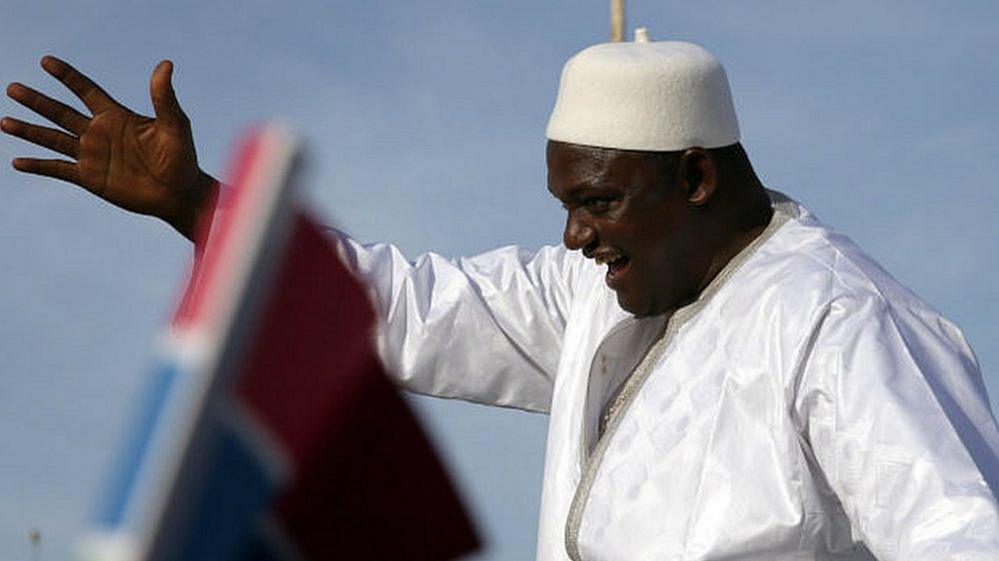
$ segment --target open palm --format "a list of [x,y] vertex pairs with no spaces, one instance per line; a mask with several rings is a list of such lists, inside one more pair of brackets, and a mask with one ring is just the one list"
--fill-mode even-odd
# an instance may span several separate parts
[[160,217],[191,239],[198,215],[210,202],[215,182],[199,169],[189,121],[178,103],[171,84],[172,64],[168,61],[161,62],[153,71],[150,86],[155,118],[139,115],[116,101],[92,81],[62,60],[49,56],[42,59],[41,66],[74,93],[92,113],[90,117],[23,84],[13,83],[7,87],[8,96],[59,126],[63,130],[27,123],[7,116],[0,124],[3,131],[66,156],[72,159],[16,158],[12,164],[20,171],[61,179],[81,186],[98,196],[129,211]]

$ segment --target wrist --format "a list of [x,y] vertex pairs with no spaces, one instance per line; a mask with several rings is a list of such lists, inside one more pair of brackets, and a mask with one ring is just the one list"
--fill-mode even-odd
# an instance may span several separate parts
[[199,170],[198,176],[195,183],[189,191],[190,196],[188,200],[184,201],[181,207],[181,211],[175,220],[171,221],[171,225],[179,232],[193,242],[197,243],[200,229],[203,223],[212,213],[218,198],[219,188],[219,182],[208,174]]

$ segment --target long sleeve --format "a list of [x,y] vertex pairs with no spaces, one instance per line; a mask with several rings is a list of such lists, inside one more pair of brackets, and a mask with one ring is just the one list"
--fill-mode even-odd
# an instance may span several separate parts
[[799,373],[794,411],[806,443],[830,487],[851,522],[854,538],[864,542],[879,560],[934,561],[999,559],[999,438],[975,359],[957,328],[927,308],[900,309],[872,296],[834,300],[813,335]]
[[411,263],[396,247],[386,244],[363,245],[338,232],[333,232],[347,263],[370,284],[380,321],[379,349],[388,368],[406,388],[419,393],[542,412],[548,412],[566,321],[573,298],[573,276],[582,258],[562,247],[546,247],[534,254],[515,247],[504,247],[475,257],[449,260],[435,254],[424,254]]

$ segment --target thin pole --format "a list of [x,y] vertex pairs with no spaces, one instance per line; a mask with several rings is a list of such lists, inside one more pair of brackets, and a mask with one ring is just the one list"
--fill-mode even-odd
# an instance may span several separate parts
[[41,532],[36,528],[34,528],[29,531],[28,537],[31,544],[32,554],[32,561],[41,561]]
[[611,0],[611,12],[610,16],[611,30],[611,42],[617,42],[624,41],[626,24],[625,21],[625,0]]

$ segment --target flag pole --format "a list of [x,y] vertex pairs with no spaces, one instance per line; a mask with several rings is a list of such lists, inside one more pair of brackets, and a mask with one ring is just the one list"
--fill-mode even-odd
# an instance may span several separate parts
[[620,42],[625,40],[625,30],[626,26],[625,19],[625,0],[611,0],[611,12],[610,16],[611,38],[611,42]]
[[42,541],[41,533],[36,527],[30,530],[28,535],[29,541],[31,545],[32,555],[31,554],[32,561],[41,561],[41,539]]

